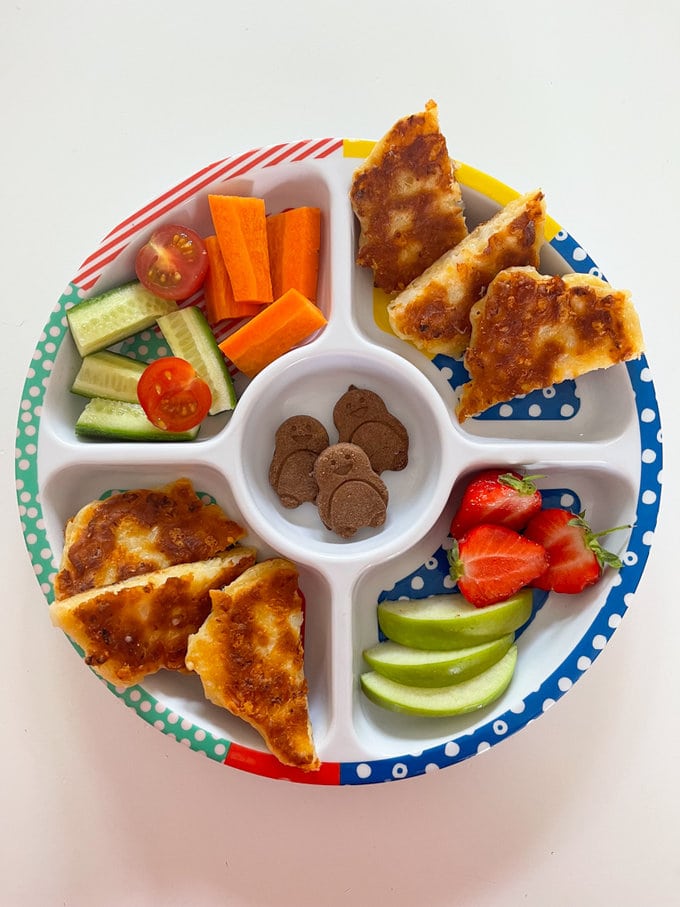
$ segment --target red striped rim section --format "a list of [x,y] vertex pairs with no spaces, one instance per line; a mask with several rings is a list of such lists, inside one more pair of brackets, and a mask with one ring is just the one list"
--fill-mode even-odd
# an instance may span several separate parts
[[335,762],[323,762],[318,771],[306,772],[296,768],[285,766],[276,759],[273,755],[248,748],[235,743],[231,743],[223,764],[270,778],[311,784],[334,785],[340,785],[340,764]]
[[287,144],[278,144],[262,149],[254,149],[207,166],[170,189],[119,224],[104,239],[99,248],[84,260],[72,283],[84,291],[91,289],[96,283],[106,265],[110,264],[128,245],[130,241],[157,219],[200,192],[214,181],[230,179],[240,176],[258,166],[271,167],[286,161],[296,162],[312,158],[323,159],[342,149],[343,139],[326,138],[318,140],[305,140]]

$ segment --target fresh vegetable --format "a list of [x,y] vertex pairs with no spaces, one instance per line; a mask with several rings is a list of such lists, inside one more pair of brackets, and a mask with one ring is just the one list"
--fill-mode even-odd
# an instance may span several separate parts
[[422,649],[404,646],[388,639],[363,651],[363,656],[368,665],[376,672],[397,682],[413,686],[440,687],[463,681],[482,672],[502,658],[513,643],[513,634],[507,634],[495,640],[470,647],[445,651]]
[[411,686],[396,682],[375,672],[369,672],[361,675],[361,686],[367,697],[377,704],[394,711],[423,716],[444,717],[467,713],[482,708],[498,698],[506,690],[512,679],[517,659],[517,647],[513,645],[501,659],[483,672],[471,678],[445,687],[431,688]]
[[177,309],[177,303],[171,300],[165,300],[152,293],[137,281],[133,281],[79,303],[67,311],[67,318],[71,334],[81,357],[100,351],[154,324],[158,317]]
[[525,527],[531,517],[542,508],[542,498],[533,481],[540,476],[522,476],[518,473],[500,469],[491,469],[478,474],[466,487],[460,505],[451,522],[450,535],[458,540],[471,528],[480,523],[491,523],[501,525],[519,531]]
[[165,431],[154,426],[147,418],[140,404],[93,397],[88,403],[76,422],[75,429],[77,435],[81,437],[106,440],[151,441],[176,441],[193,440],[198,434],[198,427],[182,432]]
[[189,362],[200,378],[208,385],[211,394],[210,415],[233,409],[236,399],[233,382],[223,355],[219,348],[208,322],[200,309],[194,306],[189,306],[158,319],[158,325],[172,351],[173,355]]
[[321,214],[319,207],[296,207],[267,217],[266,222],[273,298],[276,299],[289,289],[293,288],[312,301],[316,301],[319,264]]
[[137,393],[137,383],[146,366],[144,362],[107,350],[103,350],[89,355],[82,359],[79,370],[70,388],[72,393],[87,397],[98,397],[134,403],[138,402]]
[[208,201],[215,231],[230,279],[235,301],[268,303],[273,300],[267,239],[265,205],[262,199],[256,198],[210,194]]
[[532,592],[528,589],[524,589],[502,602],[480,609],[473,606],[460,594],[448,594],[432,596],[422,599],[387,601],[379,603],[377,611],[380,629],[388,638],[405,646],[442,651],[465,648],[492,641],[511,633],[523,626],[530,618],[532,611]]
[[158,428],[171,432],[185,432],[199,425],[208,413],[212,400],[211,392],[207,383],[199,377],[194,368],[189,362],[178,357],[164,357],[149,364],[140,378],[138,384],[138,395],[139,401],[149,421]]
[[208,268],[207,252],[203,240],[193,228],[168,223],[156,229],[146,244],[138,251],[135,262],[135,269],[138,279],[148,290],[165,299],[176,300],[185,300],[200,288],[205,278]]
[[266,366],[304,340],[317,330],[326,325],[327,321],[317,306],[296,290],[292,288],[220,343],[219,347],[241,372],[252,378]]
[[460,591],[467,600],[477,607],[483,607],[502,601],[528,585],[548,567],[548,557],[542,545],[504,526],[482,523],[472,528],[459,540],[455,540],[449,554],[450,572]]
[[214,234],[204,238],[209,261],[209,267],[203,287],[208,319],[211,324],[215,324],[223,319],[247,317],[254,315],[261,311],[261,304],[246,302],[236,302],[229,277],[220,248],[218,239]]
[[623,565],[620,558],[602,547],[597,539],[604,535],[627,527],[622,526],[596,533],[592,532],[583,514],[577,515],[561,508],[549,508],[542,511],[531,519],[525,530],[525,537],[542,545],[547,552],[548,568],[531,581],[533,586],[544,590],[565,593],[578,593],[599,579],[606,565],[618,569]]

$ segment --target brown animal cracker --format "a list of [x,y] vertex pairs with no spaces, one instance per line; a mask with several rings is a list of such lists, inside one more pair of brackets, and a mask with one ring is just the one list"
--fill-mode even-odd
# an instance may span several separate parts
[[275,448],[269,471],[269,481],[284,507],[292,509],[307,501],[314,502],[317,494],[317,484],[313,476],[314,464],[319,453],[329,445],[329,438],[325,427],[314,417],[307,415],[295,415],[285,420],[276,431],[275,440]]
[[369,457],[358,445],[342,442],[326,448],[317,458],[314,468],[314,476],[318,487],[317,504],[321,518],[325,526],[343,538],[351,538],[361,527],[378,527],[385,523],[388,500],[388,490],[384,483],[371,467]]
[[409,437],[406,429],[399,419],[390,413],[381,397],[373,391],[350,385],[347,392],[337,401],[333,411],[333,419],[339,435],[339,442],[349,442],[357,445],[365,451],[369,458],[372,470],[379,474],[386,470],[400,470],[406,467],[408,460]]

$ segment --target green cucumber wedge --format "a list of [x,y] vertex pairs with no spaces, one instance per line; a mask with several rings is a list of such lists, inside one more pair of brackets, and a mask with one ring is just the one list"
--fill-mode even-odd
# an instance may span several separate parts
[[79,303],[66,312],[71,333],[79,353],[82,357],[106,348],[154,324],[157,318],[177,309],[177,302],[161,299],[147,290],[137,281],[133,281]]
[[485,671],[465,681],[444,687],[430,688],[411,686],[396,682],[375,672],[368,672],[361,675],[361,687],[368,698],[379,706],[393,711],[421,716],[444,717],[469,713],[488,705],[500,697],[508,687],[513,677],[517,658],[517,648],[514,644],[499,661]]
[[508,634],[498,639],[480,645],[448,651],[424,650],[403,646],[389,639],[363,651],[364,659],[371,668],[379,674],[400,683],[420,687],[443,687],[464,681],[483,672],[497,662],[508,652],[514,641],[514,634]]
[[198,426],[186,432],[170,432],[155,427],[147,418],[140,404],[93,397],[85,407],[75,425],[75,430],[78,437],[109,440],[150,441],[187,441],[195,439],[199,430]]
[[80,368],[71,387],[71,393],[90,398],[98,397],[133,403],[138,403],[137,386],[139,378],[146,367],[146,363],[108,350],[104,350],[88,355],[82,359]]
[[196,372],[209,386],[212,394],[212,403],[209,413],[213,415],[234,409],[236,398],[233,382],[224,357],[219,347],[208,322],[201,310],[194,306],[188,306],[158,318],[158,324],[174,356],[185,359],[192,365]]

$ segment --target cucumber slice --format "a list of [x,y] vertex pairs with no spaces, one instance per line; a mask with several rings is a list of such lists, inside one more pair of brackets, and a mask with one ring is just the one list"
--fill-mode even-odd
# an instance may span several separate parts
[[86,406],[77,421],[75,427],[76,434],[80,437],[102,439],[140,441],[177,441],[192,440],[198,435],[199,427],[183,432],[170,432],[155,427],[147,418],[140,404],[100,398],[92,398]]
[[177,302],[161,299],[147,290],[137,281],[133,281],[79,303],[68,310],[67,317],[70,329],[78,351],[82,357],[106,348],[123,339],[154,324],[158,316],[177,310]]
[[103,350],[85,357],[71,387],[71,392],[84,397],[97,397],[133,403],[137,403],[137,385],[139,378],[146,367],[145,363],[111,351]]
[[192,365],[196,372],[210,387],[212,394],[212,404],[209,411],[211,415],[233,409],[236,402],[236,397],[233,382],[224,357],[219,347],[208,322],[201,310],[194,306],[189,306],[158,318],[158,324],[174,355],[184,359]]

